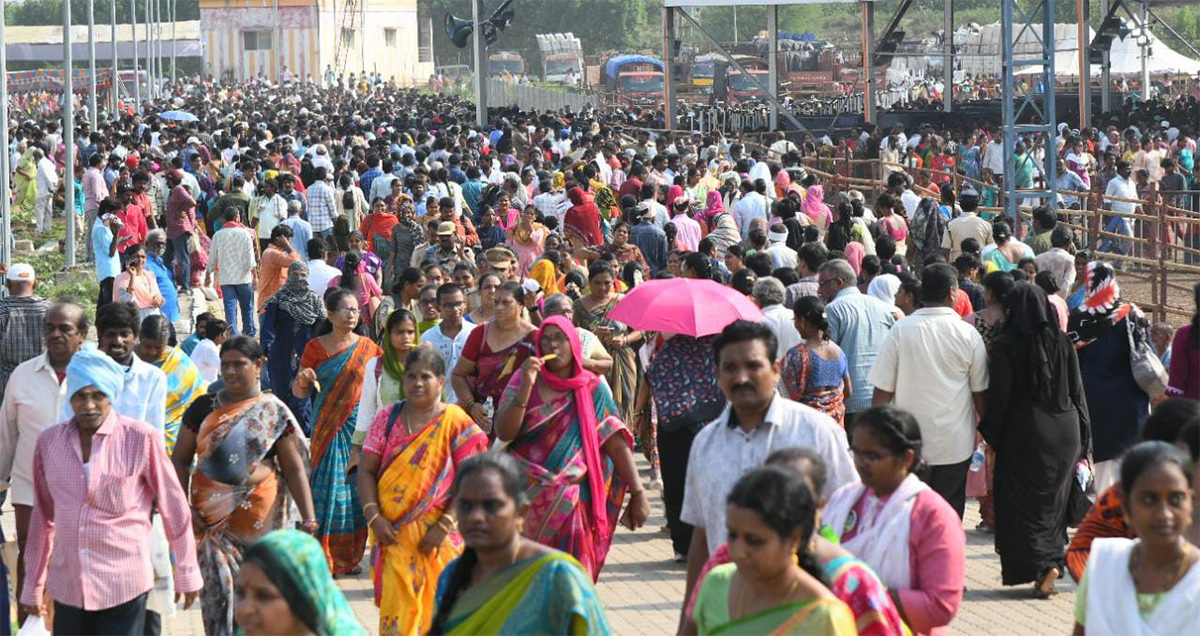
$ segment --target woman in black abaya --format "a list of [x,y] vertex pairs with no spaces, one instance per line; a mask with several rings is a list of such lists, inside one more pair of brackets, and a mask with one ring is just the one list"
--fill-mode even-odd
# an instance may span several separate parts
[[1077,464],[1092,443],[1087,406],[1074,345],[1057,324],[1057,317],[1040,287],[1019,281],[1006,298],[1004,326],[994,342],[989,361],[990,384],[988,390],[986,416],[978,428],[996,453],[994,500],[996,523],[995,543],[1001,559],[1003,585],[1017,585],[1034,581],[1034,596],[1045,597],[1055,594],[1054,583],[1064,570],[1068,503]]

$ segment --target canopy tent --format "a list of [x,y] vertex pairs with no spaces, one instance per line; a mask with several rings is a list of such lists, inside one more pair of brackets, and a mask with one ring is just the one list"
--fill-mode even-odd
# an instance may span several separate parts
[[[57,62],[63,60],[63,30],[61,25],[44,25],[40,26],[7,26],[5,32],[6,53],[9,61],[34,62]],[[163,51],[173,53],[178,57],[200,57],[203,52],[199,20],[162,24]],[[112,59],[112,36],[110,24],[95,24],[96,55],[98,60],[105,61]],[[116,28],[117,50],[121,59],[128,60],[134,55],[134,26],[122,24]],[[86,60],[89,54],[87,27],[78,25],[71,28],[72,54],[77,63],[81,60]],[[144,56],[146,51],[146,29],[144,24],[138,24],[136,30],[138,54]]]
[[[980,26],[959,28],[954,34],[956,55],[959,59],[959,71],[973,75],[996,76],[1002,73],[1001,31],[999,23]],[[1150,32],[1151,54],[1147,61],[1150,74],[1155,75],[1174,73],[1194,74],[1200,72],[1200,61],[1194,60],[1173,50]],[[1079,76],[1077,24],[1056,24],[1053,38],[1055,49],[1055,71],[1057,76],[1074,77]],[[1111,73],[1115,75],[1134,75],[1142,73],[1141,47],[1137,43],[1137,37],[1132,35],[1122,40],[1114,38],[1110,48]],[[1021,34],[1014,48],[1014,59],[1034,58],[1041,54],[1041,45],[1033,31],[1026,30]],[[1028,66],[1017,69],[1017,74],[1035,74],[1039,72],[1038,67]],[[1092,64],[1091,74],[1096,77],[1102,72],[1099,64]],[[1096,33],[1089,28],[1089,41]]]
[[[37,69],[24,71],[14,71],[8,73],[8,92],[15,94],[20,94],[44,92],[63,93],[64,76],[63,69]],[[74,92],[79,93],[87,92],[91,84],[91,77],[87,69],[74,69],[72,75]],[[97,90],[104,91],[109,90],[112,84],[113,73],[111,69],[97,69]]]

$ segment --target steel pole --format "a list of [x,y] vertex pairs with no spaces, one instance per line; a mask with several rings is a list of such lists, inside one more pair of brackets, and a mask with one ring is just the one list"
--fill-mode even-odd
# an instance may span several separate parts
[[273,75],[273,80],[276,84],[280,82],[280,58],[282,50],[281,41],[281,17],[279,7],[279,0],[273,0],[274,27],[273,31],[272,46],[273,50],[272,57],[273,62],[271,71]]
[[153,73],[152,60],[152,46],[151,15],[152,5],[151,0],[145,0],[145,28],[144,32],[146,47],[146,52],[145,59],[147,78],[147,100],[154,99]]
[[88,33],[89,55],[88,59],[89,65],[89,108],[88,112],[91,128],[95,130],[98,122],[97,101],[97,80],[95,36],[94,0],[88,0]]
[[487,94],[487,66],[486,43],[483,33],[483,25],[488,16],[484,13],[483,0],[473,0],[472,9],[474,27],[473,36],[473,48],[475,68],[476,125],[482,127],[486,125],[488,117]]
[[[1111,106],[1111,60],[1110,56],[1111,44],[1103,50],[1101,82],[1102,82],[1101,99],[1101,108],[1104,113],[1108,113]],[[1108,15],[1110,8],[1110,0],[1102,0],[1102,11],[1104,15]]]
[[130,0],[132,41],[133,45],[132,57],[134,76],[134,105],[136,114],[141,112],[141,83],[138,52],[139,39],[137,33],[137,26],[138,26],[136,9],[137,7],[137,0]]
[[778,5],[773,4],[767,7],[768,16],[768,79],[770,90],[769,94],[772,98],[769,103],[769,129],[775,131],[779,129],[778,122],[779,113],[778,90]]
[[6,266],[11,265],[11,254],[13,243],[11,224],[11,209],[9,193],[10,188],[9,179],[11,173],[9,145],[8,115],[9,111],[9,100],[7,86],[7,67],[6,47],[1,43],[6,42],[4,21],[0,15],[0,216],[3,220],[3,236],[0,242],[0,257]]
[[953,55],[953,25],[954,13],[953,0],[944,0],[944,17],[943,68],[944,81],[943,94],[943,110],[947,113],[952,112],[954,88]]
[[[664,55],[664,98],[665,128],[669,131],[675,131],[677,124],[678,109],[675,100],[674,70],[676,63],[674,42],[678,34],[674,7],[663,6]],[[616,88],[619,92],[619,77]]]
[[177,42],[176,40],[177,36],[176,16],[177,0],[169,0],[169,18],[171,21],[171,76],[172,85],[176,83]]
[[163,33],[162,17],[163,17],[161,0],[155,0],[155,8],[156,40],[157,44],[156,57],[157,72],[161,82],[165,77],[164,66],[163,68],[164,52],[162,39]]
[[1143,101],[1149,101],[1151,98],[1151,87],[1148,60],[1150,53],[1149,36],[1150,32],[1149,27],[1149,19],[1147,5],[1141,4],[1141,33],[1138,39],[1145,38],[1146,44],[1140,47],[1141,51],[1141,82],[1142,86],[1141,95]]
[[1084,0],[1077,0],[1076,4],[1077,20],[1078,65],[1079,97],[1079,130],[1084,132],[1090,124],[1091,98],[1090,75],[1088,1]]
[[[74,171],[75,157],[73,87],[73,66],[71,38],[71,4],[69,0],[63,0],[63,61],[64,77],[62,110],[65,156],[63,181],[65,196],[66,242],[65,267],[71,267],[75,265],[76,238],[75,233],[75,204]],[[51,147],[48,152],[55,152]],[[2,150],[7,153],[7,147]]]
[[864,92],[864,121],[878,126],[876,106],[876,76],[874,70],[874,53],[875,49],[874,32],[874,2],[869,0],[862,2],[862,18],[863,56],[862,65]]
[[110,40],[112,63],[112,82],[110,92],[111,109],[110,110],[110,119],[115,119],[119,106],[119,90],[120,84],[118,75],[119,67],[118,37],[117,32],[116,9],[117,0],[110,0]]

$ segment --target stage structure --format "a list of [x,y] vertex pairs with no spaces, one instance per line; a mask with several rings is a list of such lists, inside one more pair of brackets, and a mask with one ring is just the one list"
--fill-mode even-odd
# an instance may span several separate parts
[[[1027,11],[1023,10],[1015,0],[1003,0],[1001,8],[1001,40],[1003,75],[1003,93],[1001,101],[1003,114],[1003,138],[1005,169],[1008,173],[1003,181],[1005,192],[1005,213],[1014,223],[1015,235],[1023,236],[1022,226],[1017,216],[1022,200],[1037,205],[1043,203],[1054,206],[1057,196],[1057,153],[1053,151],[1056,133],[1055,56],[1055,0],[1041,0]],[[1027,135],[1040,135],[1045,146],[1043,172],[1046,187],[1040,190],[1018,190],[1015,178],[1016,144]],[[1017,96],[1014,89],[1014,77],[1025,68],[1037,69],[1042,88]],[[1014,45],[1026,32],[1033,33],[1039,45],[1034,53],[1017,58]],[[1034,161],[1027,153],[1022,161]]]

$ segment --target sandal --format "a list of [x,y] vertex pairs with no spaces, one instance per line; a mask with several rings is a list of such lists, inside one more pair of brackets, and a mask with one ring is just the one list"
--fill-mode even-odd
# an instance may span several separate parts
[[1061,577],[1061,572],[1057,566],[1050,566],[1040,575],[1035,583],[1032,593],[1034,598],[1043,599],[1048,599],[1058,593],[1055,587],[1055,581]]

